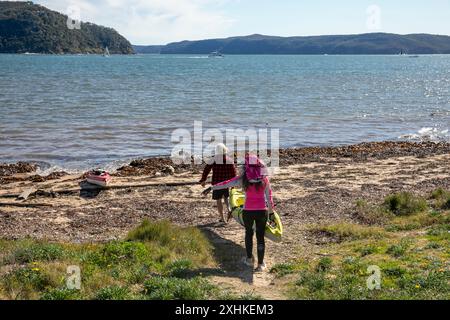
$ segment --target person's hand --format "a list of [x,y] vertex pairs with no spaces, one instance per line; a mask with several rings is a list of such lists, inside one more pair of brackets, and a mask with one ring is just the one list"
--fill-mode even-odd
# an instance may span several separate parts
[[209,193],[211,192],[212,188],[210,187],[206,189],[202,192],[203,197],[204,196],[205,196]]

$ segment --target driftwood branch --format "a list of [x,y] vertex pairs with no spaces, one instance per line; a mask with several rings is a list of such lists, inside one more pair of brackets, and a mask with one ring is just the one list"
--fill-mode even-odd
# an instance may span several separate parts
[[22,207],[28,207],[32,208],[37,207],[52,207],[52,205],[51,204],[35,203],[16,203],[4,202],[0,202],[0,207],[5,206]]
[[[186,186],[197,185],[199,182],[173,182],[169,183],[159,183],[137,184],[113,185],[102,187],[87,183],[82,183],[80,188],[52,190],[51,191],[37,190],[27,195],[27,198],[31,196],[38,195],[44,195],[65,194],[69,194],[78,193],[82,191],[108,190],[126,189],[133,188],[161,187],[171,187]],[[21,194],[5,194],[0,196],[0,198],[17,198],[21,196]]]

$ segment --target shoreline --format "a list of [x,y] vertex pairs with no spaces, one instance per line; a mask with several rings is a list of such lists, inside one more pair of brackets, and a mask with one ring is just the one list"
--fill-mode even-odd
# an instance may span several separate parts
[[[323,158],[349,159],[356,162],[363,161],[371,158],[380,160],[392,157],[407,156],[415,156],[420,157],[450,153],[450,142],[418,142],[396,141],[384,141],[380,142],[365,142],[340,146],[329,146],[280,148],[280,167],[297,164],[302,164],[314,161],[319,161]],[[121,177],[147,175],[161,175],[169,166],[174,168],[176,174],[189,171],[198,172],[204,165],[187,164],[175,165],[169,156],[152,156],[135,159],[113,171],[111,176]],[[53,171],[46,175],[39,174],[40,168],[38,162],[17,161],[10,163],[0,163],[0,185],[21,181],[41,182],[58,179],[68,175],[84,175],[84,172],[69,173],[63,170]]]
[[[281,152],[280,170],[271,179],[275,204],[283,222],[284,231],[282,243],[266,242],[266,263],[271,267],[301,261],[312,268],[320,257],[331,257],[338,267],[350,255],[367,260],[370,266],[380,262],[372,257],[379,257],[395,262],[400,261],[390,255],[388,248],[402,245],[405,237],[411,240],[414,246],[424,248],[431,242],[429,232],[441,232],[440,244],[434,243],[433,249],[422,250],[423,259],[431,255],[448,262],[442,247],[448,245],[448,210],[437,210],[432,195],[450,191],[450,144],[419,144],[386,142],[355,145],[337,148],[319,148],[285,149]],[[285,298],[285,283],[290,278],[280,278],[274,273],[255,274],[243,272],[239,262],[244,253],[244,229],[234,220],[227,224],[220,223],[214,201],[200,196],[203,189],[196,181],[200,180],[201,169],[192,166],[180,167],[172,174],[154,175],[154,171],[165,166],[170,159],[143,159],[123,170],[123,174],[114,176],[110,189],[82,190],[83,175],[66,175],[47,181],[35,182],[28,179],[33,173],[12,174],[10,182],[0,185],[0,243],[19,246],[26,241],[54,245],[94,247],[125,242],[128,233],[146,220],[156,223],[168,221],[178,227],[192,227],[206,235],[219,265],[220,275],[205,275],[206,279],[234,292],[254,291],[266,298]],[[393,217],[386,221],[379,212],[388,197],[406,193],[415,199],[426,199],[431,207],[423,212],[407,216]],[[383,255],[376,254],[360,257],[359,250],[375,247],[382,248]],[[25,200],[16,200],[16,196],[30,189],[38,190]],[[410,254],[418,254],[411,249]]]
[[[231,237],[237,241],[241,241],[239,226],[233,222],[229,226],[236,236],[219,224],[213,201],[200,195],[203,189],[197,182],[200,178],[202,166],[175,166],[175,172],[162,173],[162,169],[172,162],[167,158],[142,159],[120,170],[120,174],[115,174],[109,189],[83,189],[84,175],[54,174],[50,177],[44,178],[31,173],[18,173],[0,177],[0,239],[19,239],[26,237],[55,241],[88,242],[102,242],[121,238],[131,229],[147,218],[153,220],[167,220],[182,226],[196,226],[202,229],[212,230],[224,238]],[[439,188],[450,190],[450,144],[422,143],[418,144],[385,142],[363,144],[334,148],[317,148],[285,149],[280,152],[280,167],[277,173],[271,178],[275,201],[289,235],[284,242],[304,246],[311,246],[305,227],[310,224],[338,221],[360,222],[355,216],[355,204],[360,198],[372,203],[378,203],[389,194],[405,191],[424,196]],[[17,200],[10,195],[19,195],[31,189],[36,191],[25,200]],[[272,248],[283,249],[278,244]],[[290,258],[288,253],[282,258]],[[32,169],[24,165],[24,169]]]

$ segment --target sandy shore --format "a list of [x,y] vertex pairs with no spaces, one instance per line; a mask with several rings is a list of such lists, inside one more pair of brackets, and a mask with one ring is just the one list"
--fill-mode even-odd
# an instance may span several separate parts
[[[9,194],[18,194],[30,187],[45,191],[27,200],[24,204],[46,204],[50,207],[36,208],[20,208],[4,205],[0,206],[0,238],[17,238],[28,236],[58,240],[85,241],[100,241],[122,236],[129,229],[146,217],[158,219],[167,218],[177,223],[202,226],[214,224],[217,219],[212,201],[199,196],[202,189],[199,185],[171,187],[162,185],[171,182],[194,182],[199,180],[202,167],[193,165],[175,166],[175,174],[171,175],[162,173],[171,162],[169,158],[151,158],[136,161],[118,170],[114,178],[113,185],[162,184],[155,187],[118,189],[98,192],[85,191],[76,192],[84,176],[66,174],[62,172],[43,177],[35,174],[36,167],[31,164],[20,163],[0,166],[1,188],[0,197]],[[279,210],[285,218],[288,229],[290,224],[303,224],[323,219],[350,219],[353,200],[360,198],[374,199],[396,190],[407,190],[423,193],[440,186],[448,186],[450,167],[450,144],[382,142],[334,148],[305,148],[280,150],[281,170],[272,178],[275,197]],[[48,193],[53,190],[75,190],[66,194]],[[22,203],[10,198],[2,198],[1,203]]]
[[[98,191],[78,191],[83,175],[71,175],[61,172],[44,177],[35,174],[36,167],[31,164],[21,163],[0,166],[0,203],[0,237],[9,239],[29,236],[54,240],[87,241],[102,241],[119,237],[146,217],[157,219],[166,218],[176,223],[211,227],[231,233],[237,225],[231,223],[226,229],[216,223],[217,219],[212,201],[201,196],[201,186],[197,185],[168,187],[166,183],[194,182],[199,180],[202,167],[191,165],[175,166],[175,175],[165,174],[163,169],[172,162],[167,158],[151,158],[136,161],[118,170],[113,181],[113,186],[148,184],[156,184],[156,186]],[[285,149],[280,151],[280,172],[272,178],[275,198],[279,210],[284,217],[287,229],[286,241],[300,230],[297,225],[333,219],[351,219],[354,202],[357,198],[376,199],[388,193],[403,190],[425,193],[438,187],[448,187],[450,182],[450,144],[389,142],[382,142],[331,148],[311,148]],[[30,187],[42,190],[23,203],[6,195],[18,194]],[[43,204],[49,206],[36,208],[8,206],[7,204]],[[60,195],[57,190],[70,190]]]
[[[113,185],[122,185],[155,183],[160,185],[151,187],[131,188],[97,191],[76,191],[83,176],[56,173],[47,178],[37,178],[32,165],[21,164],[1,166],[0,217],[0,238],[15,239],[26,237],[77,242],[103,241],[120,238],[145,218],[156,219],[168,219],[178,224],[199,226],[210,236],[218,250],[229,253],[230,263],[243,254],[243,229],[234,221],[227,225],[220,224],[212,201],[201,196],[201,186],[195,185],[168,187],[165,183],[199,181],[201,166],[177,166],[173,175],[159,174],[171,160],[164,158],[153,158],[135,162],[119,170],[114,178]],[[450,189],[450,144],[383,142],[335,148],[306,148],[281,150],[280,172],[272,178],[275,200],[286,230],[283,243],[277,244],[270,242],[268,246],[268,262],[274,263],[288,260],[314,248],[317,244],[317,239],[310,238],[306,229],[309,224],[336,221],[355,221],[355,202],[359,199],[378,202],[386,195],[398,191],[409,191],[424,195],[439,187]],[[32,186],[43,191],[22,203],[6,195],[19,193]],[[17,207],[6,204],[38,204],[49,205],[44,207]],[[62,194],[52,191],[65,189],[74,191]],[[223,266],[227,269],[227,259]],[[264,283],[268,279],[259,279]]]

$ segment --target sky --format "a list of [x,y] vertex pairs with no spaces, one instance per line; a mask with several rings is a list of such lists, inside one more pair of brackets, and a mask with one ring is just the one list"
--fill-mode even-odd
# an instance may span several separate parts
[[340,0],[196,0],[35,0],[34,2],[76,18],[114,28],[134,44],[148,45],[153,44],[165,44],[170,42],[258,34],[282,36],[294,36],[367,33],[372,32],[384,32],[404,34],[413,33],[426,33],[450,35],[450,0],[432,0],[422,1],[400,0]]

